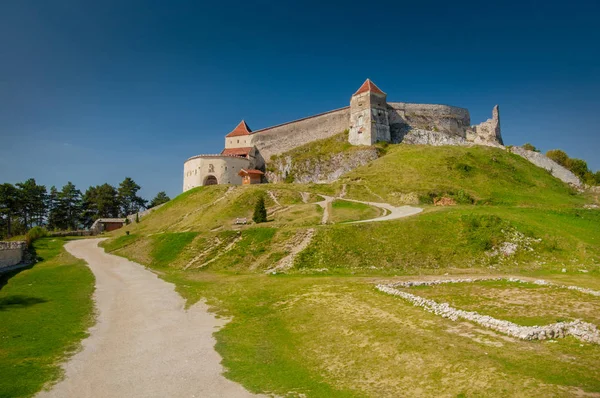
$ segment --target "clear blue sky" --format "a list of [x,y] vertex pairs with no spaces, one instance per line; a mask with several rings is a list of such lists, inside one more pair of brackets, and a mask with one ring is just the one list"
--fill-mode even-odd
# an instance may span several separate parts
[[473,124],[490,117],[493,105],[500,104],[503,136],[506,144],[532,143],[544,150],[562,148],[571,156],[585,159],[593,170],[600,169],[600,3],[596,1],[410,1],[349,2],[303,1],[196,1],[52,0],[2,0],[0,4],[0,182],[17,182],[33,176],[40,184],[61,186],[71,180],[81,189],[106,182],[117,184],[128,175],[144,187],[142,192],[148,199],[162,189],[172,196],[181,192],[183,160],[195,154],[220,152],[224,137],[243,117],[253,130],[347,105],[351,95],[368,76],[387,93],[390,101],[440,103],[469,108]]

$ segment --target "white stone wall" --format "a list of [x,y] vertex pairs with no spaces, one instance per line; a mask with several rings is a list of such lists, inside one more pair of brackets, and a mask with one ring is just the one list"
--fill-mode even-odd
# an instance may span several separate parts
[[196,187],[206,185],[206,179],[210,176],[214,176],[217,180],[218,184],[225,184],[242,185],[242,179],[238,174],[242,168],[249,168],[250,162],[248,159],[232,156],[210,155],[202,155],[188,159],[184,164],[183,192]]
[[0,272],[4,268],[12,266],[20,263],[23,259],[24,254],[27,247],[26,242],[18,241],[9,241],[11,242],[0,241]]
[[252,145],[251,140],[252,142],[252,136],[250,135],[244,135],[246,136],[226,137],[225,140],[225,148],[236,148],[251,147]]

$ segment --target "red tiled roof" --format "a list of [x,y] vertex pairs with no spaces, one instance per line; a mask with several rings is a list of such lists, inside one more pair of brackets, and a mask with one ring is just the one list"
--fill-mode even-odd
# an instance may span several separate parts
[[368,78],[354,94],[355,95],[370,91],[375,93],[382,94],[386,94],[381,90],[369,79]]
[[233,131],[226,135],[226,137],[232,137],[239,136],[250,135],[251,131],[251,130],[248,126],[244,120],[242,120],[236,127]]
[[252,147],[242,147],[240,148],[227,148],[222,151],[221,155],[246,156],[248,156],[249,152],[254,148]]
[[256,169],[241,169],[238,175],[247,174],[261,175],[265,174],[261,171]]

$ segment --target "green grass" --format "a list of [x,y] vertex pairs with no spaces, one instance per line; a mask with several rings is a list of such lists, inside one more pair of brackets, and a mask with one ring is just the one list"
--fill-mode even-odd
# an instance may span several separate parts
[[600,325],[600,298],[588,295],[577,291],[533,284],[503,281],[487,281],[483,282],[448,284],[430,286],[411,287],[405,291],[441,302],[446,302],[457,308],[470,311],[474,311],[500,319],[511,321],[523,326],[544,325],[561,321],[571,321],[578,319]]
[[[600,212],[592,210],[563,210],[551,211],[532,208],[484,207],[467,206],[448,208],[397,221],[349,225],[336,225],[319,230],[311,245],[299,255],[295,264],[298,271],[327,268],[329,273],[376,273],[409,274],[426,270],[432,272],[449,268],[469,269],[473,268],[512,271],[546,269],[559,270],[572,264],[596,273],[600,272]],[[514,256],[509,257],[488,255],[492,248],[510,240],[511,231],[519,232],[530,241],[529,245],[533,250],[526,250],[523,244]]]
[[457,194],[461,190],[476,200],[478,204],[512,205],[533,207],[581,205],[585,200],[573,190],[546,171],[533,165],[521,157],[496,148],[477,146],[468,148],[460,147],[438,147],[411,145],[389,145],[387,155],[353,171],[341,179],[340,183],[348,183],[348,197],[355,199],[380,200],[369,191],[391,203],[402,204],[402,195],[413,193],[422,198],[427,197],[431,194],[439,196],[445,193]]
[[232,318],[229,324],[216,333],[218,352],[222,355],[227,377],[255,392],[269,392],[282,395],[292,392],[310,397],[414,396],[419,388],[423,396],[455,396],[464,391],[469,396],[570,396],[576,391],[569,386],[577,386],[589,392],[600,392],[600,346],[586,344],[582,348],[575,339],[564,339],[556,343],[526,342],[472,329],[467,325],[430,314],[397,298],[377,292],[368,278],[311,277],[248,275],[227,275],[211,272],[182,272],[173,270],[163,277],[177,285],[179,291],[191,304],[204,297],[219,314]]
[[75,351],[81,342],[87,335],[87,329],[93,324],[93,307],[92,294],[94,290],[94,277],[84,262],[68,254],[63,248],[64,239],[43,238],[33,243],[37,253],[43,260],[30,269],[24,270],[9,278],[3,277],[6,284],[0,290],[0,371],[0,397],[14,397],[31,396],[41,389],[44,384],[58,379],[62,375],[58,364]]
[[341,223],[375,218],[381,215],[381,211],[375,207],[360,203],[341,200],[334,200],[332,203],[332,212],[330,221],[334,223]]

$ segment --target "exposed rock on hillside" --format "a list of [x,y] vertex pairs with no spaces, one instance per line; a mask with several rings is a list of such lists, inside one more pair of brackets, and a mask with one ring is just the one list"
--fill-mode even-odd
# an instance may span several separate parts
[[409,129],[411,130],[398,131],[397,135],[392,137],[394,143],[403,143],[408,144],[440,146],[444,145],[463,146],[472,145],[466,139],[458,135],[451,135],[443,132],[439,132],[420,129]]
[[314,183],[331,182],[336,180],[346,173],[356,168],[364,165],[378,158],[378,149],[373,147],[366,147],[360,149],[344,152],[333,153],[328,156],[308,158],[300,160],[291,155],[284,155],[276,159],[270,163],[266,175],[267,180],[274,183],[281,182]]
[[576,175],[569,170],[542,154],[538,152],[527,150],[521,147],[511,147],[510,151],[528,160],[535,165],[549,171],[555,177],[567,183],[576,187],[582,187],[582,183]]

